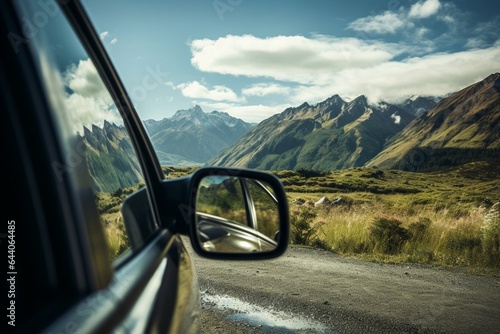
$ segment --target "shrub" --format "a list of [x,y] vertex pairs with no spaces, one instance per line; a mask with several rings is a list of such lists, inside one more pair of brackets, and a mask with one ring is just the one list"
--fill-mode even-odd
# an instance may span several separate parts
[[328,243],[323,240],[322,240],[317,237],[316,237],[311,241],[310,245],[315,248],[326,250],[331,250],[331,248],[328,244]]
[[301,168],[297,170],[297,174],[298,174],[303,177],[309,178],[312,177],[317,177],[324,176],[328,173],[314,170],[310,170],[302,168]]
[[401,226],[403,224],[399,220],[389,217],[377,217],[369,228],[371,238],[374,245],[374,251],[379,251],[388,254],[394,254],[399,253],[404,243],[410,238],[410,234],[408,230]]
[[280,171],[274,171],[273,173],[278,177],[281,179],[292,177],[296,176],[296,173],[294,171],[288,170],[284,170]]
[[412,240],[417,241],[422,240],[424,235],[428,229],[431,224],[431,220],[427,218],[421,218],[421,216],[417,222],[413,222],[409,224],[408,229],[409,235]]
[[313,221],[316,216],[316,213],[314,213],[312,208],[308,207],[301,207],[300,209],[292,213],[290,220],[291,222],[291,239],[292,243],[296,244],[305,245],[310,245],[316,236],[319,225],[313,225]]
[[294,200],[293,201],[294,204],[301,205],[305,203],[306,201],[301,197],[299,197]]

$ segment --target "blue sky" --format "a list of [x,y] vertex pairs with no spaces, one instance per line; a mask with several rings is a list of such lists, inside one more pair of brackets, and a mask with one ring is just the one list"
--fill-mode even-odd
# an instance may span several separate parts
[[381,100],[396,102],[412,95],[444,95],[458,90],[500,70],[500,4],[496,1],[393,0],[385,1],[336,1],[192,0],[184,1],[162,0],[155,1],[123,0],[83,0],[85,5],[142,118],[159,119],[172,116],[176,111],[199,104],[205,112],[220,110],[250,122],[258,122],[291,106],[296,106],[305,102],[315,104],[337,93],[347,101],[363,94],[374,104]]

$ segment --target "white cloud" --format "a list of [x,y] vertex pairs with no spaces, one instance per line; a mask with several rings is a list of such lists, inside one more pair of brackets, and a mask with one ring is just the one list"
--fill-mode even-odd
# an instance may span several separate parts
[[[412,48],[404,45],[397,46],[377,41],[369,43],[353,39],[343,39],[318,36],[311,38],[296,36],[287,37],[283,36],[264,39],[246,35],[244,36],[229,36],[215,40],[195,40],[192,44],[192,63],[202,71],[251,77],[267,77],[277,80],[292,82],[296,84],[289,92],[290,104],[299,104],[303,102],[317,103],[337,93],[345,99],[351,99],[364,94],[374,103],[381,100],[396,101],[411,95],[443,95],[453,92],[484,78],[488,75],[499,70],[500,44],[486,49],[428,55],[400,59],[396,57]],[[270,92],[271,88],[261,84],[244,89],[243,94],[248,93],[260,96]]]
[[215,40],[205,39],[191,41],[192,64],[201,71],[252,77],[269,77],[279,80],[314,84],[331,81],[331,74],[346,68],[369,68],[390,60],[394,56],[395,50],[394,45],[377,42],[367,42],[352,38],[338,38],[323,36],[308,38],[301,36],[277,36],[263,39],[249,35],[237,36],[229,35]]
[[67,69],[63,76],[64,84],[73,91],[67,94],[64,100],[65,107],[68,111],[67,114],[74,126],[74,131],[83,134],[83,126],[90,128],[93,124],[102,127],[105,119],[106,121],[118,124],[123,124],[122,119],[114,105],[113,101],[90,59],[85,60],[80,60],[78,64],[74,64]]
[[500,44],[487,49],[466,51],[454,53],[446,53],[410,58],[400,61],[390,61],[366,70],[352,69],[346,69],[337,73],[332,79],[331,83],[327,85],[304,87],[293,95],[297,104],[304,101],[318,102],[336,93],[345,98],[353,98],[362,94],[367,96],[372,104],[382,100],[390,102],[401,101],[404,97],[412,95],[441,96],[457,91],[473,83],[483,79],[490,74],[498,71],[498,59],[500,59]]
[[465,46],[468,48],[473,49],[480,48],[486,45],[487,43],[481,38],[469,38],[467,41]]
[[78,64],[74,64],[68,68],[64,74],[64,78],[69,88],[75,92],[73,93],[86,97],[96,97],[108,99],[108,101],[112,101],[107,90],[94,65],[90,59],[86,60],[80,60]]
[[74,131],[83,134],[83,126],[84,126],[91,130],[92,125],[96,125],[102,128],[105,120],[112,123],[119,124],[123,124],[122,118],[120,116],[114,106],[101,99],[89,97],[85,97],[78,94],[72,94],[67,96],[65,104],[67,109],[71,114],[70,118],[71,118],[74,129]]
[[396,124],[400,124],[401,118],[401,116],[394,114],[393,114],[390,116],[393,120],[394,118],[394,123]]
[[423,28],[418,28],[415,33],[417,37],[418,38],[422,38],[428,33],[429,33],[430,30],[426,28],[422,27]]
[[247,122],[257,123],[272,116],[273,115],[281,112],[285,109],[291,106],[286,104],[272,106],[268,106],[260,104],[256,105],[246,105],[244,106],[235,104],[215,103],[200,103],[204,109],[211,110],[217,110],[226,112],[232,116],[239,118]]
[[103,31],[105,32],[101,32],[100,35],[101,40],[105,38],[109,35],[109,32],[107,31]]
[[182,94],[186,97],[193,98],[199,98],[211,100],[216,101],[227,101],[236,102],[241,100],[231,89],[224,86],[216,85],[211,90],[206,87],[197,81],[195,81],[188,83],[183,83],[176,86],[176,88],[181,90]]
[[437,13],[441,7],[439,0],[423,0],[425,1],[420,1],[415,4],[411,6],[411,8],[409,12],[409,17],[412,18],[427,18]]
[[455,19],[450,15],[442,15],[444,16],[440,16],[439,19],[448,24],[453,24],[455,23]]
[[347,27],[351,29],[368,33],[385,34],[389,33],[392,34],[396,33],[398,30],[410,24],[410,23],[406,21],[404,16],[393,12],[387,11],[382,14],[373,16],[364,17],[351,22]]
[[246,88],[242,89],[242,94],[246,96],[265,96],[273,94],[287,95],[290,91],[290,87],[272,83],[271,84],[263,83],[258,83]]
[[117,38],[113,38],[109,43],[111,45],[113,45],[117,43],[118,41],[118,39]]

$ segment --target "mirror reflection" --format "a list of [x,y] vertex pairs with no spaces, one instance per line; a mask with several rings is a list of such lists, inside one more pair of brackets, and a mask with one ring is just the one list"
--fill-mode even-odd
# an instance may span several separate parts
[[279,239],[279,228],[280,224],[277,199],[271,186],[265,182],[254,179],[232,176],[225,176],[212,175],[202,178],[197,190],[196,205],[198,239],[201,245],[206,251],[223,253],[246,252],[261,252],[272,251],[277,247]]

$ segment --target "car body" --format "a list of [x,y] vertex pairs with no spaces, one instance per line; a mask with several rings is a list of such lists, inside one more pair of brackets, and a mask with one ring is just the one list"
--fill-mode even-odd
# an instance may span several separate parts
[[[282,184],[271,174],[239,169],[204,168],[183,179],[166,180],[148,137],[130,99],[83,8],[78,1],[3,1],[1,6],[2,52],[1,74],[2,118],[8,202],[4,204],[7,223],[1,239],[2,249],[9,251],[7,317],[6,328],[18,332],[72,333],[149,332],[189,333],[199,331],[199,299],[196,275],[181,235],[189,236],[195,251],[202,256],[226,259],[263,259],[279,256],[285,251],[288,241],[288,209]],[[256,249],[239,249],[204,248],[202,244],[203,232],[197,223],[196,200],[200,183],[211,175],[228,176],[265,183],[274,194],[277,219],[273,226],[278,238],[260,237],[269,245]],[[254,238],[259,232],[247,226],[236,231],[241,237]],[[211,226],[219,230],[227,225],[222,217],[212,217]],[[258,210],[247,202],[246,210],[255,216]]]

